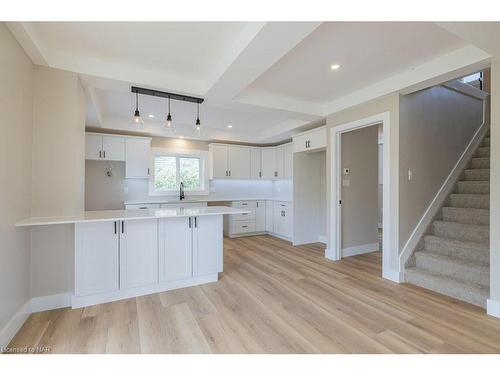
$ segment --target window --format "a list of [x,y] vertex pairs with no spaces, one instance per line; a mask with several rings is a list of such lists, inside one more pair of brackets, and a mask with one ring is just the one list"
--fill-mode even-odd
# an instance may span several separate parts
[[208,184],[205,177],[205,162],[206,156],[204,151],[187,154],[182,151],[155,150],[153,153],[153,175],[150,181],[150,195],[172,195],[178,193],[181,181],[186,192],[191,192],[191,194],[207,194],[205,188]]

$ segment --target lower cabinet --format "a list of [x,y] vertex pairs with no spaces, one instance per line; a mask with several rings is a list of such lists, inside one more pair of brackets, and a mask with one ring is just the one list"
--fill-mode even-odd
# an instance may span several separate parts
[[227,219],[225,230],[226,235],[233,237],[244,235],[260,233],[266,231],[266,201],[233,201],[230,206],[250,211],[248,213],[233,215],[229,215]]
[[119,289],[119,234],[117,226],[118,222],[100,222],[98,223],[90,223],[76,224],[75,229],[75,295],[82,296],[115,291]]
[[274,215],[273,219],[274,233],[278,235],[289,239],[293,239],[293,205],[288,202],[275,201],[274,204]]
[[158,282],[158,230],[157,219],[146,219],[142,220],[120,221],[120,228],[119,245],[120,251],[120,288],[125,289],[154,284]]
[[160,282],[165,282],[169,281],[186,279],[193,276],[192,251],[192,224],[190,225],[192,218],[184,217],[179,218],[159,219],[159,260],[159,276]]
[[[209,276],[222,272],[223,250],[222,215],[133,220],[89,223],[80,223],[75,225],[75,296],[88,298],[88,296],[136,289],[134,293],[144,287],[162,288],[161,284],[176,281],[187,280],[198,277]],[[112,299],[120,298],[121,294],[112,293]],[[167,283],[166,288],[173,287]]]

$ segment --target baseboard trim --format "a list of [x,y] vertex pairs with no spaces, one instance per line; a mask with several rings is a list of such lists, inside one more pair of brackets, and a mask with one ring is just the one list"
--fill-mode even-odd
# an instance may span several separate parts
[[274,237],[290,242],[292,242],[292,239],[275,233],[273,232],[268,232],[268,234]]
[[392,281],[396,283],[401,283],[405,282],[404,272],[390,269],[385,269],[384,268],[382,277],[385,279]]
[[319,236],[318,241],[320,243],[327,244],[327,236]]
[[150,285],[123,290],[86,296],[71,296],[71,304],[72,308],[77,308],[116,301],[119,300],[168,291],[170,290],[204,284],[218,281],[218,273],[183,280],[179,280]]
[[57,294],[39,297],[32,298],[30,302],[31,312],[32,313],[50,310],[67,307],[71,306],[71,293],[60,293],[62,294]]
[[497,301],[492,299],[488,299],[487,302],[487,314],[494,317],[499,318],[500,318],[500,301]]
[[4,352],[7,346],[22,326],[31,313],[30,301],[27,301],[13,316],[7,323],[0,331],[0,353]]
[[452,192],[455,185],[462,172],[466,169],[467,165],[475,150],[479,145],[489,129],[485,121],[479,127],[447,177],[443,183],[417,224],[411,234],[404,246],[399,258],[399,265],[401,270],[405,270],[405,264],[416,249],[420,241],[424,235],[447,198]]
[[342,250],[342,257],[346,257],[364,254],[374,252],[379,250],[379,243],[377,242],[373,243],[356,246],[352,247],[344,248]]

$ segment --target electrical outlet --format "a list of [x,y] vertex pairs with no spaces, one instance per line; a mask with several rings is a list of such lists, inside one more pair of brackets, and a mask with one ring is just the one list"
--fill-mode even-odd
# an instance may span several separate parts
[[350,180],[348,179],[343,179],[342,182],[342,186],[345,187],[350,187]]
[[343,174],[345,175],[349,175],[350,173],[350,168],[343,168]]

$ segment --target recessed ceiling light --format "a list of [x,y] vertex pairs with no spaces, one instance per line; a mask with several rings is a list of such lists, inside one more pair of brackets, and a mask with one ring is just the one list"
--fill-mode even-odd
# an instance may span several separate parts
[[148,116],[149,118],[153,118],[156,117],[152,114],[149,114]]
[[179,136],[180,139],[183,139],[185,137],[183,136]]
[[340,68],[340,65],[338,64],[334,64],[330,66],[331,70],[336,70]]
[[226,127],[231,128],[232,128],[232,125],[229,125]]

